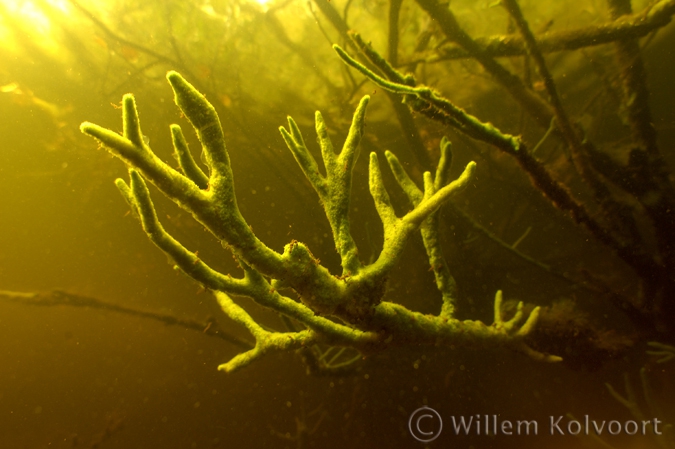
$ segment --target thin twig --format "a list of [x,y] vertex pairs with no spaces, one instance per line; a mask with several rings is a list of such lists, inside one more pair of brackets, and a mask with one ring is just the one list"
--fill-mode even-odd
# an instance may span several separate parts
[[[649,6],[639,13],[628,15],[604,24],[569,30],[551,31],[537,37],[538,46],[543,53],[574,50],[611,43],[624,38],[639,38],[647,35],[669,24],[672,16],[675,12],[675,0],[664,0]],[[486,55],[492,57],[505,57],[523,55],[527,53],[526,45],[521,35],[515,34],[475,38],[475,41]],[[472,58],[470,52],[460,46],[454,44],[442,47],[438,50],[441,55],[426,60],[430,63],[446,60]]]
[[0,300],[19,303],[24,305],[43,306],[53,307],[63,305],[75,307],[83,307],[109,311],[155,320],[168,325],[173,325],[200,332],[208,336],[219,338],[243,349],[252,349],[254,345],[249,341],[225,332],[220,328],[215,321],[210,320],[206,323],[191,319],[177,317],[173,315],[138,309],[104,301],[99,299],[71,293],[59,290],[54,290],[49,292],[22,292],[0,291]]
[[586,139],[582,144],[579,128],[573,124],[564,108],[553,77],[539,48],[536,39],[527,22],[517,1],[518,0],[502,0],[502,3],[515,22],[524,39],[529,54],[532,58],[543,81],[555,116],[555,122],[570,150],[574,166],[581,178],[591,190],[595,199],[603,212],[609,231],[617,232],[629,240],[630,245],[635,246],[641,243],[639,232],[630,206],[621,203],[614,198],[608,187],[594,170],[585,149],[592,148],[592,143]]

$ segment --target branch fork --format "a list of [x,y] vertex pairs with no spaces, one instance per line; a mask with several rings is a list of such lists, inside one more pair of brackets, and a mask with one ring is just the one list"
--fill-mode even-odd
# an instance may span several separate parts
[[[538,309],[533,311],[522,326],[518,327],[522,312],[507,322],[501,321],[501,291],[495,299],[495,324],[491,327],[475,321],[459,321],[453,317],[456,289],[441,250],[438,237],[438,211],[441,205],[467,185],[475,173],[475,163],[469,163],[457,180],[450,181],[451,144],[444,138],[441,147],[441,160],[434,176],[425,172],[423,190],[417,187],[391,152],[385,154],[389,166],[411,202],[412,210],[400,218],[396,216],[388,192],[384,186],[377,154],[369,155],[369,180],[370,192],[383,225],[385,241],[381,252],[373,264],[365,264],[358,258],[358,249],[351,235],[349,214],[352,174],[359,152],[369,97],[363,97],[356,108],[346,142],[339,153],[335,153],[323,116],[317,111],[315,121],[325,175],[307,148],[296,121],[288,117],[288,128],[280,128],[281,136],[319,197],[333,232],[334,242],[342,262],[342,273],[336,276],[322,266],[303,243],[295,241],[288,243],[281,254],[269,248],[253,232],[237,207],[233,175],[220,121],[215,110],[205,97],[176,72],[169,72],[166,77],[174,91],[176,103],[194,129],[202,145],[207,171],[202,170],[192,157],[180,126],[171,124],[170,130],[180,173],[159,159],[144,141],[134,97],[130,93],[123,97],[123,135],[89,122],[81,124],[82,132],[96,139],[110,152],[129,166],[130,183],[118,178],[115,183],[151,241],[172,259],[175,267],[214,293],[225,315],[248,329],[256,341],[254,348],[236,356],[218,368],[233,373],[272,351],[303,350],[321,344],[353,349],[363,354],[378,352],[392,346],[404,344],[464,344],[478,346],[507,346],[540,360],[555,361],[560,358],[540,354],[524,345],[523,338],[536,324]],[[424,315],[384,300],[388,275],[399,259],[408,240],[420,228],[443,303],[439,315]],[[233,252],[245,275],[238,279],[213,269],[169,234],[160,223],[145,181],[150,182],[180,207],[188,212]],[[280,314],[292,330],[288,332],[264,329],[231,296],[244,296]],[[293,288],[299,300],[280,294],[280,288]]]

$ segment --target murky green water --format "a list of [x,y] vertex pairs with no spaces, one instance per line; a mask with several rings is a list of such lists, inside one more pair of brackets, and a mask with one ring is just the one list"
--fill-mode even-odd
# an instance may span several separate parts
[[[527,57],[517,25],[498,1],[452,1],[449,7],[459,27],[480,45],[495,37],[476,57],[460,57],[467,41],[447,35],[448,16],[426,12],[437,3],[403,1],[396,21],[389,16],[398,3],[375,0],[283,1],[260,4],[249,0],[128,2],[0,1],[0,387],[0,447],[5,448],[404,448],[413,447],[500,448],[568,447],[673,448],[675,437],[666,427],[675,420],[674,361],[662,363],[646,353],[648,341],[674,342],[670,230],[675,220],[667,202],[675,159],[675,92],[671,86],[675,67],[672,1],[633,2],[634,15],[613,23],[606,1],[519,2],[532,31],[537,35],[563,107],[582,149],[581,157],[551,117],[538,115],[503,80],[513,79],[552,116],[550,93],[532,57]],[[112,182],[128,176],[126,166],[77,129],[84,120],[122,132],[120,101],[125,92],[135,94],[144,134],[156,155],[176,168],[168,124],[179,122],[198,162],[201,144],[176,106],[164,74],[176,69],[211,101],[220,116],[231,161],[239,209],[256,235],[276,252],[293,240],[302,241],[332,274],[341,275],[340,260],[321,204],[278,132],[289,114],[297,121],[312,155],[320,159],[313,123],[315,110],[321,110],[336,148],[344,143],[354,109],[363,94],[372,95],[353,179],[350,228],[363,264],[374,262],[383,246],[382,225],[368,187],[368,152],[378,153],[386,187],[399,218],[411,207],[385,163],[384,150],[393,151],[419,187],[425,170],[435,169],[443,135],[453,141],[453,180],[472,159],[479,167],[471,184],[442,209],[439,235],[448,266],[457,283],[456,318],[492,324],[494,292],[543,308],[539,330],[527,342],[533,348],[563,357],[562,363],[543,363],[507,348],[393,344],[390,349],[357,358],[345,375],[308,375],[302,358],[293,351],[272,354],[230,375],[216,369],[245,349],[218,336],[253,341],[247,331],[224,315],[211,294],[172,266],[173,262],[150,242]],[[414,72],[418,85],[427,85],[480,120],[522,139],[533,156],[607,234],[595,230],[558,201],[520,159],[438,121],[427,105],[415,112],[342,62],[330,46],[336,42],[354,56],[358,54],[343,33],[352,28],[403,73]],[[442,303],[420,236],[416,232],[389,277],[385,299],[425,314],[438,314]],[[215,237],[151,185],[151,195],[164,228],[211,267],[240,278],[238,264]],[[658,135],[651,148],[637,137],[613,38],[628,29],[636,33],[647,76],[650,122]],[[268,330],[286,331],[278,314],[241,297],[236,301]],[[439,438],[425,444],[411,436],[411,422],[424,432],[438,432],[436,418],[411,414],[424,405],[436,410],[444,423]],[[594,178],[627,213],[611,215],[588,179]],[[626,398],[625,373],[634,392],[632,410],[609,393],[606,383]],[[359,353],[351,348],[334,360],[350,360]],[[581,29],[595,38],[572,40]],[[513,76],[499,79],[494,64]],[[650,154],[648,170],[639,162],[642,154]],[[457,423],[474,419],[468,431]]]

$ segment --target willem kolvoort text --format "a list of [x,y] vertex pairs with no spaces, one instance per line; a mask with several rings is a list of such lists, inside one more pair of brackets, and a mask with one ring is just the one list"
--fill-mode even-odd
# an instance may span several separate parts
[[587,435],[591,434],[602,435],[643,435],[650,434],[661,435],[662,433],[659,427],[663,422],[658,419],[617,421],[619,420],[600,420],[590,419],[588,415],[579,420],[569,418],[562,415],[558,416],[550,416],[541,426],[539,421],[535,419],[527,420],[515,420],[499,419],[498,415],[472,415],[468,416],[451,416],[451,428],[456,435],[539,435],[541,430],[542,434],[559,435]]

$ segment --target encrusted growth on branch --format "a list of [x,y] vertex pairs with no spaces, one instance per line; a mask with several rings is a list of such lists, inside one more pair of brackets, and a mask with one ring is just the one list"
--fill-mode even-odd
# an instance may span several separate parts
[[[642,35],[636,30],[644,25],[653,30],[666,25],[675,11],[674,0],[661,0],[647,7],[643,12],[632,15],[630,0],[607,0],[612,16],[611,37],[602,38],[603,26],[592,28],[598,40],[584,45],[615,41],[623,91],[622,105],[633,135],[627,164],[619,163],[612,151],[600,150],[586,134],[584,128],[566,109],[560,92],[544,56],[546,52],[560,48],[549,45],[546,34],[537,36],[533,32],[517,0],[498,1],[508,12],[521,37],[499,38],[500,42],[518,39],[520,49],[517,53],[504,52],[471,37],[462,28],[448,5],[438,0],[415,0],[438,25],[445,38],[460,49],[464,57],[471,57],[500,85],[507,91],[536,124],[547,130],[544,139],[550,135],[567,147],[573,173],[584,187],[583,193],[572,193],[573,182],[556,174],[552,166],[538,159],[522,137],[506,133],[468,113],[436,90],[417,83],[414,75],[401,73],[390,61],[386,60],[356,32],[350,30],[347,43],[358,51],[356,58],[335,44],[334,49],[345,63],[388,92],[399,95],[409,109],[512,156],[529,176],[534,187],[556,206],[589,232],[598,241],[610,248],[636,274],[640,289],[634,296],[616,292],[605,286],[602,291],[645,333],[673,333],[675,311],[675,188],[671,181],[672,175],[658,146],[648,100],[649,96],[638,37]],[[539,95],[518,76],[508,70],[495,56],[525,53],[534,63],[547,95]],[[651,226],[659,246],[656,250],[641,228]]]
[[[178,268],[214,293],[224,313],[248,329],[256,341],[255,347],[219,367],[228,372],[242,368],[270,351],[291,350],[322,344],[352,348],[364,354],[380,351],[392,345],[421,344],[461,344],[485,347],[496,346],[509,347],[539,360],[558,361],[558,357],[541,354],[526,346],[523,339],[536,324],[538,308],[525,318],[521,310],[510,320],[503,321],[501,315],[501,291],[496,295],[494,324],[489,326],[477,321],[459,321],[453,317],[456,286],[443,257],[438,238],[438,208],[469,182],[476,166],[470,162],[458,179],[451,182],[448,175],[451,157],[449,141],[442,141],[442,157],[435,176],[425,172],[423,190],[416,186],[392,153],[385,154],[389,165],[414,208],[402,217],[397,217],[383,183],[377,155],[370,153],[370,191],[384,228],[385,242],[378,258],[371,264],[362,263],[350,231],[349,208],[352,174],[364,128],[365,112],[370,98],[364,97],[357,107],[347,139],[339,154],[335,153],[322,116],[317,111],[315,122],[326,174],[322,176],[319,166],[307,148],[297,124],[289,116],[288,129],[280,128],[283,138],[320,199],[332,229],[336,248],[341,258],[343,271],[340,276],[332,274],[316,260],[304,244],[292,240],[280,254],[268,247],[255,236],[237,207],[233,176],[220,122],[215,110],[205,97],[176,72],[169,72],[167,78],[175,94],[175,101],[195,130],[204,150],[208,175],[193,161],[179,125],[171,125],[173,141],[182,174],[157,157],[143,140],[134,96],[125,94],[123,102],[123,136],[87,121],[81,125],[82,132],[94,138],[129,166],[130,184],[118,178],[116,184],[152,242],[170,257]],[[384,300],[387,276],[400,257],[407,240],[420,228],[443,303],[439,316],[421,314]],[[165,231],[158,218],[145,181],[153,183],[161,192],[191,214],[226,246],[232,250],[244,271],[244,276],[238,279],[215,271]],[[293,321],[300,330],[280,332],[263,329],[230,295],[245,296]],[[279,287],[293,288],[299,300],[282,295]]]

